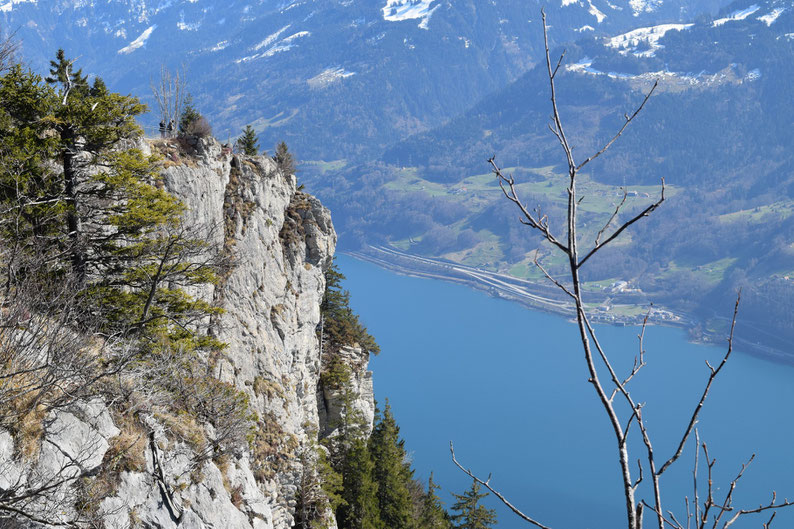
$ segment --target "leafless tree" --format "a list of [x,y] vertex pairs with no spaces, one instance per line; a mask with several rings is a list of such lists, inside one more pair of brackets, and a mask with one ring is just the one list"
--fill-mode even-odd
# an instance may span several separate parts
[[[549,129],[559,143],[567,161],[567,225],[558,233],[539,209],[531,209],[520,199],[513,176],[502,171],[493,157],[488,160],[505,197],[519,209],[520,222],[540,234],[545,241],[564,255],[569,273],[567,280],[554,279],[535,259],[536,264],[543,273],[573,304],[589,379],[614,434],[615,446],[618,454],[628,529],[640,529],[643,525],[643,509],[651,509],[656,528],[689,529],[693,524],[698,529],[707,527],[727,529],[743,515],[771,511],[772,515],[765,527],[771,526],[776,510],[793,504],[786,499],[779,501],[773,492],[770,502],[753,509],[739,509],[733,506],[733,493],[747,466],[748,462],[731,482],[722,500],[717,500],[712,478],[713,459],[709,459],[707,445],[698,439],[695,426],[713,383],[731,357],[735,324],[739,305],[738,296],[734,310],[726,353],[716,367],[706,362],[709,374],[702,393],[686,423],[674,453],[662,459],[656,454],[650,431],[643,415],[644,404],[634,399],[629,385],[646,364],[643,346],[643,339],[648,317],[643,321],[639,353],[627,375],[620,376],[598,338],[588,315],[583,296],[580,271],[588,260],[619,237],[627,228],[654,212],[665,201],[665,187],[662,179],[659,198],[640,211],[622,220],[621,213],[626,203],[626,192],[596,236],[591,246],[580,245],[577,220],[577,209],[583,197],[577,191],[577,178],[584,167],[607,151],[619,138],[642,110],[657,87],[657,81],[632,113],[624,115],[622,126],[598,151],[578,162],[565,131],[557,102],[556,79],[564,60],[565,52],[553,63],[550,56],[545,12],[542,13],[546,65],[550,89],[552,113]],[[702,449],[707,463],[707,488],[704,499],[699,496],[697,479],[698,475],[697,460],[694,467],[695,493],[692,501],[686,499],[687,517],[684,525],[663,505],[660,478],[680,457],[694,432],[696,439],[696,454]],[[549,527],[521,511],[490,484],[490,478],[483,480],[458,462],[451,443],[452,459],[459,468],[493,493],[510,509],[528,523],[544,529]],[[631,431],[638,432],[644,446],[644,452],[636,461],[638,474],[633,475],[633,462],[628,441]],[[638,498],[638,487],[644,480],[651,480],[652,499]]]
[[[102,395],[101,381],[119,373],[132,358],[133,352],[120,341],[91,332],[89,310],[80,298],[74,281],[66,277],[45,279],[41,262],[25,262],[23,257],[15,256],[14,266],[23,271],[0,296],[0,446],[0,525],[11,519],[24,519],[48,525],[69,526],[88,525],[92,514],[75,506],[87,500],[86,491],[76,486],[82,479],[92,475],[104,452],[104,439],[89,427],[76,431],[66,417],[84,414],[85,404]],[[8,247],[0,247],[3,262],[8,263]]]
[[165,65],[161,65],[161,71],[159,81],[151,80],[150,85],[153,95],[156,101],[161,120],[166,125],[171,122],[178,123],[181,113],[181,109],[186,93],[186,87],[187,81],[185,67],[178,68],[172,72]]
[[0,39],[0,73],[2,73],[9,69],[16,61],[16,56],[20,48],[20,44],[16,37],[15,32]]

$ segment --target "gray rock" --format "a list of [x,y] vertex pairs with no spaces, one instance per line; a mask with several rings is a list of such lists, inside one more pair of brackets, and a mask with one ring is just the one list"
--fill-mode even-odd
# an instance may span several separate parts
[[[205,324],[228,346],[215,366],[215,376],[248,393],[251,406],[271,436],[276,436],[277,454],[244,453],[223,465],[223,471],[211,461],[204,461],[196,473],[194,455],[186,444],[167,440],[165,428],[153,417],[144,417],[144,423],[154,436],[166,483],[179,514],[170,512],[154,470],[152,449],[147,442],[145,471],[120,473],[114,495],[103,500],[100,506],[107,528],[128,529],[133,520],[142,527],[157,529],[238,529],[291,529],[302,468],[300,454],[309,450],[339,412],[338,395],[318,393],[321,362],[317,334],[324,283],[324,271],[330,264],[337,239],[329,212],[317,199],[297,190],[295,175],[284,175],[268,156],[248,157],[229,154],[213,138],[195,140],[193,156],[166,163],[162,173],[164,187],[187,205],[186,225],[203,227],[204,240],[234,253],[234,268],[217,286],[198,289],[190,293],[222,305],[226,312]],[[102,401],[95,401],[53,413],[48,422],[37,469],[51,473],[73,457],[86,469],[98,469],[108,448],[108,440],[119,433]],[[371,373],[366,370],[367,357],[355,348],[344,352],[354,366],[353,389],[357,396],[353,405],[371,425],[374,410]],[[0,430],[0,470],[0,484],[14,474],[13,438]],[[144,143],[141,149],[149,153],[154,149]],[[206,432],[211,438],[212,430],[207,424]]]

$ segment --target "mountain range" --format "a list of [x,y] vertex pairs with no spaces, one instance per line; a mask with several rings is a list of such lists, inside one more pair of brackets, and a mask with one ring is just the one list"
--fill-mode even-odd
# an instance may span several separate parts
[[[342,248],[383,243],[411,252],[537,280],[531,257],[541,242],[528,237],[502,199],[485,160],[492,155],[522,179],[526,198],[559,221],[564,197],[562,157],[546,125],[549,109],[539,2],[451,0],[240,1],[181,0],[44,3],[16,0],[0,2],[1,25],[22,41],[24,59],[43,72],[56,49],[63,46],[87,73],[99,73],[113,89],[139,94],[146,102],[163,66],[186,71],[190,93],[221,139],[234,138],[246,124],[252,124],[266,148],[283,138],[302,161],[301,179],[332,208]],[[592,262],[584,277],[594,291],[624,277],[650,300],[692,315],[700,324],[697,333],[721,332],[734,290],[743,286],[748,341],[787,351],[794,340],[794,244],[794,159],[789,138],[794,118],[787,87],[794,74],[794,2],[787,0],[644,1],[562,0],[545,7],[553,56],[566,52],[558,82],[561,110],[578,156],[602,146],[658,78],[660,84],[638,120],[586,176],[590,190],[583,219],[593,231],[625,186],[636,210],[653,197],[664,177],[669,197],[659,215],[637,225],[624,245]],[[152,115],[144,124],[152,135],[158,118]],[[559,263],[546,254],[550,271]]]
[[[85,72],[100,73],[113,89],[134,93],[149,101],[150,83],[159,77],[161,66],[186,70],[189,88],[201,112],[209,117],[219,137],[236,136],[246,124],[252,124],[268,147],[285,138],[306,159],[334,159],[346,156],[375,157],[383,147],[412,134],[440,125],[488,94],[519,77],[541,58],[542,40],[537,27],[542,3],[537,0],[507,2],[463,0],[229,0],[112,0],[105,2],[62,0],[41,3],[34,0],[3,0],[0,4],[0,22],[5,31],[14,31],[24,45],[24,57],[37,69],[43,69],[59,47],[78,59]],[[588,35],[612,35],[658,21],[681,22],[725,4],[727,0],[565,0],[545,7],[554,26],[553,40],[562,42]],[[151,126],[159,120],[153,115],[147,124]]]

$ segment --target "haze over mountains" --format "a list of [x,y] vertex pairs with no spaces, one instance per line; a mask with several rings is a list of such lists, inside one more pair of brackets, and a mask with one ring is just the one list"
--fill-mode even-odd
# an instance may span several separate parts
[[[159,1],[55,2],[0,0],[2,27],[17,30],[27,61],[41,72],[58,47],[79,58],[85,72],[100,72],[111,88],[141,95],[145,101],[162,64],[186,67],[191,93],[221,139],[236,136],[245,124],[253,123],[265,148],[284,138],[304,163],[300,177],[332,209],[343,247],[385,242],[400,249],[533,279],[531,256],[542,243],[526,236],[489,175],[485,159],[493,154],[525,181],[524,195],[556,221],[564,197],[558,148],[545,126],[549,113],[539,20],[540,1],[369,0],[282,2]],[[746,341],[788,351],[794,341],[794,200],[794,161],[790,140],[794,114],[787,88],[794,77],[794,3],[790,0],[741,0],[737,2],[562,0],[546,6],[554,54],[567,50],[559,86],[563,115],[580,157],[601,145],[657,78],[661,86],[626,136],[592,170],[584,216],[593,231],[625,185],[632,193],[630,204],[638,209],[656,194],[664,176],[670,198],[658,216],[638,225],[625,245],[593,262],[586,278],[594,292],[622,277],[642,293],[639,301],[653,301],[696,316],[703,332],[721,330],[735,287],[745,288]]]

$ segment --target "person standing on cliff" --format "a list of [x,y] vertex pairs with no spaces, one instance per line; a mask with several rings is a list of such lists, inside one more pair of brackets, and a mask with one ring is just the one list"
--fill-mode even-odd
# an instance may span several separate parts
[[159,124],[159,130],[161,137],[161,138],[165,138],[166,128],[164,120],[161,120]]

